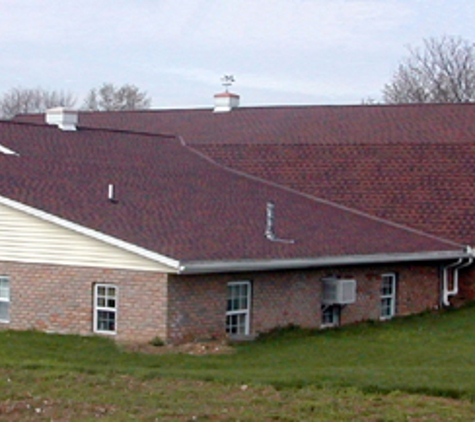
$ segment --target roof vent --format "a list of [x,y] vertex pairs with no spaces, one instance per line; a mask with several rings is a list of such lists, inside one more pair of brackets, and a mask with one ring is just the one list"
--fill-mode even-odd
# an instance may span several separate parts
[[273,242],[277,242],[293,244],[295,241],[291,239],[284,239],[276,237],[274,221],[275,223],[275,204],[272,202],[268,202],[266,208],[266,222],[265,237],[269,240]]
[[0,144],[0,154],[10,155],[14,155],[18,156],[19,154],[16,152]]
[[68,131],[76,131],[77,127],[76,126],[78,122],[78,112],[73,110],[68,110],[62,107],[58,107],[46,110],[46,123],[53,125],[57,125],[61,130]]
[[239,95],[235,94],[229,92],[229,88],[235,80],[232,75],[225,75],[221,78],[222,84],[225,88],[225,92],[214,95],[214,112],[228,112],[235,108],[239,107],[239,102],[240,98]]
[[214,95],[214,112],[228,112],[235,108],[239,107],[239,99],[240,99],[239,95],[227,92],[222,93]]
[[118,203],[117,197],[116,196],[116,192],[114,184],[109,184],[108,187],[108,198],[109,202],[114,203]]

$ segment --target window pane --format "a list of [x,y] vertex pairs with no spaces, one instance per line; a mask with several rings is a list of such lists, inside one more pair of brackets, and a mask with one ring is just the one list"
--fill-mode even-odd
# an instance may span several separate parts
[[229,334],[246,334],[246,314],[235,314],[233,315],[228,315],[226,319],[226,332]]
[[9,303],[7,302],[0,302],[0,320],[5,321],[9,321]]
[[391,305],[392,300],[389,298],[385,299],[382,299],[381,302],[381,317],[388,317],[392,316]]
[[115,312],[105,311],[98,311],[97,318],[97,330],[104,331],[115,331]]
[[382,280],[382,289],[381,291],[384,296],[392,295],[393,293],[394,286],[393,277],[389,276],[384,276]]
[[8,300],[9,298],[9,280],[5,278],[0,278],[0,299],[4,299]]
[[322,306],[322,325],[337,325],[339,324],[340,316],[340,306],[338,305],[333,305],[329,306]]

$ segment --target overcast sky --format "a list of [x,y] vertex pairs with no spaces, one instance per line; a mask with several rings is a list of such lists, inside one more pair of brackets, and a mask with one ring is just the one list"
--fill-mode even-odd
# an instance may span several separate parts
[[222,90],[220,77],[231,73],[237,79],[231,90],[241,95],[241,106],[280,104],[359,104],[364,97],[380,98],[382,88],[390,79],[402,57],[407,56],[407,45],[419,46],[423,38],[451,35],[475,41],[475,0],[0,0],[0,64],[0,94],[13,87],[40,87],[50,90],[62,90],[77,94],[79,107],[88,90],[105,82],[134,84],[149,93],[154,107],[207,107],[212,105],[212,95]]

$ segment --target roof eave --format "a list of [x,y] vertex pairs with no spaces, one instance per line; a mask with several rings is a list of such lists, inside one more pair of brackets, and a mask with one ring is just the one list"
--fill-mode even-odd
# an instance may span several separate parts
[[325,267],[339,265],[343,266],[373,264],[388,264],[410,262],[433,261],[444,261],[453,259],[468,258],[473,256],[469,249],[463,249],[459,250],[439,251],[408,253],[392,253],[361,255],[352,255],[328,257],[285,259],[217,261],[182,261],[177,274],[193,274],[256,271],[283,270]]
[[100,241],[146,258],[170,268],[170,272],[177,272],[180,267],[180,262],[169,257],[157,253],[117,238],[89,228],[54,215],[6,197],[0,196],[0,204],[7,206],[11,208],[25,213],[43,220],[57,225]]

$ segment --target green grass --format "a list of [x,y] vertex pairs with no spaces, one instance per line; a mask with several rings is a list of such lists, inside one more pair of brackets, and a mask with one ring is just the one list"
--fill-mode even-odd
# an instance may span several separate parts
[[86,420],[93,418],[108,420],[271,420],[277,421],[336,420],[386,421],[425,420],[475,420],[475,306],[457,310],[399,319],[386,323],[367,323],[330,331],[315,331],[286,329],[270,334],[255,342],[236,345],[236,353],[229,355],[192,356],[183,354],[149,355],[128,352],[105,338],[50,335],[34,332],[0,331],[0,420]]

